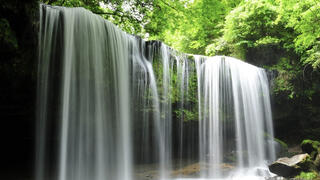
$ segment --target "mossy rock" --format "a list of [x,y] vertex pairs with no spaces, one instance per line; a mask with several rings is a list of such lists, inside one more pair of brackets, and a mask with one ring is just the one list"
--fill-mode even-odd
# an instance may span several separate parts
[[305,158],[296,165],[297,166],[303,171],[307,172],[316,171],[316,168],[314,163],[311,157],[312,156],[306,156]]
[[316,168],[310,156],[306,153],[304,154],[302,154],[296,155],[290,158],[286,157],[282,158],[280,158],[269,166],[269,170],[273,173],[277,174],[277,175],[289,178],[290,177],[294,177],[298,175],[302,172],[311,172],[316,171]]
[[311,172],[301,172],[297,177],[296,175],[295,179],[308,180],[314,180],[319,178],[318,174],[316,173],[318,172],[313,171]]
[[318,153],[320,147],[320,143],[319,141],[315,141],[307,139],[308,140],[303,140],[302,144],[301,142],[301,147],[302,151],[309,154],[312,158],[313,159],[315,159]]
[[[276,156],[279,157],[289,156],[288,155],[288,145],[283,141],[277,138],[270,136],[270,134],[266,133],[264,133],[265,142],[266,141],[272,141],[274,144],[276,152]],[[269,146],[269,144],[266,145]]]

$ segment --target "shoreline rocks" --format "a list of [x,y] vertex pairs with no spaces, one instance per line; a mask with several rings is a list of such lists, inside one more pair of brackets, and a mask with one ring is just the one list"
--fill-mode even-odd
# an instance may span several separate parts
[[294,156],[290,158],[286,157],[280,158],[276,161],[269,165],[269,169],[271,172],[283,177],[293,177],[298,175],[302,172],[305,171],[310,171],[315,170],[315,166],[311,159],[311,157],[306,153],[304,154],[299,154]]
[[301,149],[304,154],[299,154],[292,157],[291,158],[285,157],[280,158],[271,164],[269,167],[270,172],[271,172],[279,176],[281,176],[287,178],[296,178],[301,179],[303,177],[309,177],[306,179],[310,179],[319,178],[319,176],[318,172],[320,169],[320,142],[307,139],[303,141],[300,145]]

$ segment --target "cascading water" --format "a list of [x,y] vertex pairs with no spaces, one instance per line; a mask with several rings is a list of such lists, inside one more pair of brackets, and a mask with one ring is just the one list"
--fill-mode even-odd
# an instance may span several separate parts
[[240,169],[247,168],[261,167],[265,166],[267,159],[271,160],[275,160],[275,154],[273,146],[266,146],[267,136],[269,135],[273,137],[271,112],[269,99],[268,80],[264,70],[243,62],[234,58],[219,56],[202,59],[198,56],[196,57],[198,77],[199,97],[199,115],[200,151],[200,161],[210,164],[209,169],[201,171],[202,177],[224,177],[221,167],[225,161],[225,157],[232,156],[236,159],[236,167]]
[[[134,119],[132,110],[133,106],[131,100],[141,100],[149,89],[153,98],[137,103],[141,109],[149,107],[159,109],[156,86],[151,64],[140,53],[139,44],[137,39],[118,30],[114,25],[91,13],[81,8],[70,9],[59,7],[41,6],[40,52],[39,73],[39,119],[39,129],[37,179],[46,179],[46,162],[45,157],[48,152],[45,148],[46,138],[49,134],[45,131],[51,123],[55,123],[56,127],[55,137],[58,137],[55,167],[51,168],[56,172],[57,179],[61,180],[116,179],[133,179],[132,170],[133,159],[132,154],[132,123]],[[159,112],[155,111],[152,115],[153,119],[159,124]],[[149,114],[145,112],[142,116],[143,121],[148,121]],[[159,129],[156,137],[153,142],[160,141]],[[56,113],[54,118],[49,117],[47,112]],[[141,138],[143,142],[148,143],[146,139]],[[47,101],[47,97],[53,98]],[[51,112],[52,108],[57,110]],[[52,83],[50,81],[60,81]],[[53,92],[51,85],[55,89]]]
[[[146,42],[137,37],[124,33],[108,21],[82,8],[65,8],[40,5],[39,58],[37,128],[37,154],[36,180],[121,180],[164,179],[188,177],[197,178],[229,178],[243,176],[256,167],[266,167],[266,161],[275,159],[274,146],[266,143],[273,137],[271,112],[267,79],[264,70],[236,59],[219,56],[213,57],[193,56],[179,53],[156,41]],[[194,174],[187,174],[183,169],[191,164]],[[260,174],[257,178],[269,176],[268,172]],[[225,166],[234,167],[226,170]]]
[[[46,63],[47,68],[40,66],[42,82],[47,82],[48,74],[52,68],[58,68],[61,74],[60,81],[56,90],[60,92],[55,93],[59,106],[57,110],[58,131],[59,145],[57,167],[57,179],[61,180],[82,179],[103,179],[107,177],[114,179],[131,179],[131,150],[130,129],[131,119],[130,115],[129,86],[129,47],[133,45],[131,38],[120,32],[111,24],[103,20],[98,16],[91,14],[81,8],[69,9],[57,7],[48,7],[42,6],[41,19],[40,47],[44,47],[40,52],[40,63]],[[40,91],[46,96],[50,96],[48,86],[40,84]],[[43,102],[40,106],[45,106],[48,111],[51,107]],[[60,63],[59,67],[52,67],[52,63]],[[122,172],[113,170],[122,168]],[[45,121],[44,116],[39,121]],[[99,38],[104,36],[106,39]]]

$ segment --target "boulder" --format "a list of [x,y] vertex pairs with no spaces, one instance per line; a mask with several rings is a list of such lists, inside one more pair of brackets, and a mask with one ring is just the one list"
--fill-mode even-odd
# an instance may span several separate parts
[[303,171],[311,171],[315,169],[315,166],[312,161],[310,156],[306,153],[304,154],[302,154],[296,155],[290,158],[286,157],[280,158],[269,166],[269,170],[273,173],[274,173],[280,176],[287,177],[293,177],[299,174]]
[[318,149],[320,148],[320,143],[319,141],[315,141],[307,139],[308,140],[303,140],[303,142],[301,144],[301,148],[304,153],[307,153],[313,158],[311,159],[315,159],[318,153]]

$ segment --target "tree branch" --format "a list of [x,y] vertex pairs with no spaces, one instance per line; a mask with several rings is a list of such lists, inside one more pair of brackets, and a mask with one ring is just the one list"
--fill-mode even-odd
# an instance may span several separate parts
[[117,16],[121,18],[125,17],[126,18],[134,20],[138,22],[142,22],[141,21],[129,15],[121,14],[114,12],[92,12],[99,15],[108,15]]
[[133,18],[131,16],[122,14],[122,15],[117,13],[111,12],[93,12],[93,13],[101,15],[113,15],[121,17]]
[[171,8],[177,12],[180,12],[174,7],[173,7],[169,4],[168,3],[161,0],[159,1],[161,2],[167,6]]

